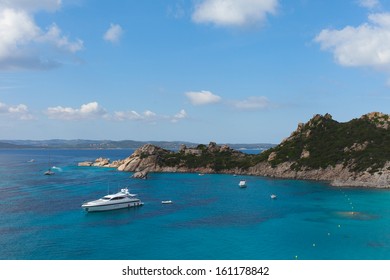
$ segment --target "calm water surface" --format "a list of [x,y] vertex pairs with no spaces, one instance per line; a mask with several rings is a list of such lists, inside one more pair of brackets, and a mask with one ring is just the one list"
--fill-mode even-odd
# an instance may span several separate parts
[[[316,182],[271,179],[247,176],[182,174],[151,174],[149,180],[132,180],[129,174],[106,168],[78,167],[76,162],[94,159],[101,156],[114,160],[124,158],[131,154],[132,150],[0,150],[0,259],[64,259],[111,259],[170,260],[203,259],[212,260],[235,259],[278,259],[282,260],[301,259],[390,259],[390,190],[340,189]],[[145,203],[143,207],[96,213],[85,213],[80,206],[84,201],[98,198],[110,192],[114,192],[127,185],[132,193],[137,193]],[[55,176],[43,176],[49,166],[55,166]],[[246,179],[248,187],[244,190],[238,187],[239,179]],[[174,204],[162,205],[161,200],[172,200]],[[276,200],[269,199],[271,194],[279,196]]]

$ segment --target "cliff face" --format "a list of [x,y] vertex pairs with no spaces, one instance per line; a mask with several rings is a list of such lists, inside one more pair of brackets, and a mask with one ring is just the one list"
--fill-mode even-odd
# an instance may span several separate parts
[[328,168],[296,170],[292,167],[293,163],[284,163],[280,164],[275,167],[268,163],[262,162],[251,168],[249,170],[247,174],[252,175],[262,176],[278,178],[293,179],[328,181],[332,186],[351,187],[362,187],[385,188],[390,188],[390,165],[388,162],[382,171],[371,173],[367,171],[361,172],[352,172],[341,164],[334,166],[328,166]]
[[121,171],[137,172],[140,171],[151,172],[160,171],[159,169],[161,160],[166,156],[173,153],[169,151],[150,144],[146,144],[140,148],[135,151],[132,155],[124,160],[118,166],[118,170]]
[[285,178],[319,180],[330,181],[333,185],[342,186],[390,187],[390,116],[380,113],[371,113],[345,123],[340,123],[332,119],[331,115],[316,115],[305,124],[301,123],[294,132],[277,146],[257,155],[248,155],[232,149],[225,145],[219,146],[212,142],[208,145],[199,145],[195,148],[189,148],[182,146],[178,152],[173,152],[148,144],[138,149],[129,158],[111,163],[104,159],[99,159],[92,163],[80,163],[86,165],[117,167],[119,171],[142,172],[180,172],[244,174]]

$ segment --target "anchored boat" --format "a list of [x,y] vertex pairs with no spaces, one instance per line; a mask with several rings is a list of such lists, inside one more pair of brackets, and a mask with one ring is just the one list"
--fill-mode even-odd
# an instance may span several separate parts
[[241,188],[245,188],[247,185],[246,186],[246,181],[245,180],[241,180],[239,183],[239,187]]
[[97,200],[90,201],[85,203],[80,206],[88,212],[102,211],[113,210],[132,207],[141,206],[144,204],[137,196],[138,195],[129,193],[128,188],[123,188],[119,193],[107,195]]

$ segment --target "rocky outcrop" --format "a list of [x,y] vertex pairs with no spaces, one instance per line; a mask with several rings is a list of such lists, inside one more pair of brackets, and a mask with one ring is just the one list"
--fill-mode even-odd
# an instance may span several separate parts
[[310,152],[308,150],[304,149],[303,149],[300,157],[301,159],[305,158],[309,158],[310,156]]
[[85,162],[80,162],[79,161],[78,166],[83,167],[92,166],[93,164],[93,162],[91,161],[83,161]]
[[93,162],[91,161],[86,161],[78,163],[78,166],[87,166],[102,167],[106,167],[117,168],[122,162],[121,160],[112,162],[110,162],[110,159],[100,157]]
[[277,155],[277,153],[275,152],[271,152],[267,159],[268,161],[269,162],[270,162],[276,159]]
[[132,178],[141,179],[147,179],[148,173],[147,171],[140,171],[136,172],[131,176]]
[[361,117],[361,119],[364,119],[369,121],[373,123],[379,128],[385,129],[388,130],[390,126],[390,119],[389,115],[381,113],[382,112],[371,112],[373,113],[366,114]]
[[118,170],[120,171],[137,172],[141,171],[146,172],[154,172],[160,170],[160,165],[159,163],[161,158],[166,155],[173,152],[158,147],[150,144],[146,144],[140,148],[135,151],[131,156],[127,158],[118,166]]

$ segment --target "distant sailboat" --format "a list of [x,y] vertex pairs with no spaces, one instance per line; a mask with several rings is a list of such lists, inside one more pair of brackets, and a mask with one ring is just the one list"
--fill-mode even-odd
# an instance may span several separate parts
[[[51,169],[51,167],[47,168],[49,169],[43,174],[46,175],[54,175],[55,174]],[[50,165],[50,154],[49,156],[49,167]]]
[[51,169],[50,167],[44,174],[45,175],[54,175],[55,174]]

